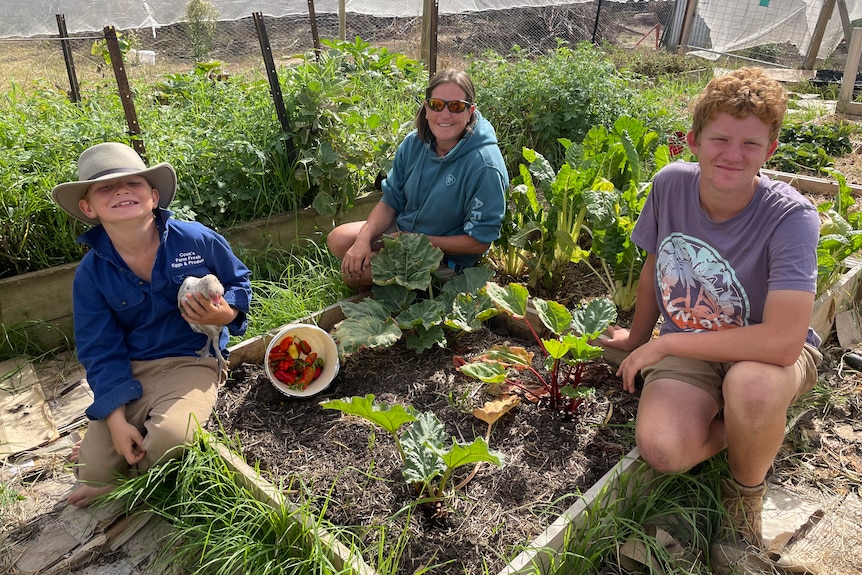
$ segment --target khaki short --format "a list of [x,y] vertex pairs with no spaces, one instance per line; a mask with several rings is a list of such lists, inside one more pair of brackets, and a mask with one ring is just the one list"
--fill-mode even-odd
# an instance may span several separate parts
[[[723,408],[722,384],[725,376],[734,362],[708,362],[699,360],[669,356],[654,364],[641,370],[645,386],[656,379],[672,379],[686,382],[704,390],[714,397],[719,405],[719,409]],[[817,381],[817,368],[822,361],[822,355],[816,347],[806,343],[795,365],[797,393],[794,397],[794,401],[812,389]]]

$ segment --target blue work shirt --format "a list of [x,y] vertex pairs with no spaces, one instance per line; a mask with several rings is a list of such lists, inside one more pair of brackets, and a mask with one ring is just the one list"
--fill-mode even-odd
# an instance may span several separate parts
[[159,209],[157,218],[160,240],[150,283],[136,276],[118,254],[103,227],[99,225],[81,235],[77,241],[91,247],[76,269],[73,285],[74,329],[78,359],[86,370],[87,379],[94,395],[94,402],[85,412],[90,419],[104,419],[117,408],[142,396],[142,384],[132,376],[131,361],[160,359],[165,357],[194,356],[207,343],[207,336],[194,331],[182,317],[178,304],[178,294],[181,283],[188,276],[200,277],[210,273],[219,278],[225,289],[224,300],[239,311],[236,318],[222,330],[219,345],[225,358],[228,334],[241,335],[245,332],[251,296],[250,271],[234,254],[223,237],[200,223],[173,220],[170,211]]

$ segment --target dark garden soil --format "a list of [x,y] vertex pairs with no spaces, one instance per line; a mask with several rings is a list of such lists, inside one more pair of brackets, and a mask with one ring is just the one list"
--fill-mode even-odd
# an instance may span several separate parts
[[[601,361],[589,365],[586,381],[596,393],[573,414],[553,413],[546,404],[522,397],[520,405],[493,426],[489,446],[503,454],[503,468],[485,463],[463,489],[447,493],[440,518],[422,507],[417,508],[414,490],[402,477],[400,459],[391,435],[359,418],[320,408],[320,400],[374,394],[377,401],[433,411],[443,423],[448,433],[464,444],[486,435],[487,424],[472,415],[474,409],[493,399],[486,385],[463,376],[455,369],[455,356],[470,357],[497,343],[523,344],[498,331],[485,330],[461,337],[450,349],[434,349],[418,355],[401,344],[382,350],[367,350],[349,356],[330,389],[312,398],[298,399],[285,397],[272,386],[260,366],[242,365],[235,369],[220,396],[216,409],[218,424],[240,440],[245,458],[268,473],[287,482],[296,475],[322,504],[328,498],[325,517],[334,524],[357,527],[367,544],[378,535],[366,527],[387,525],[387,550],[403,532],[409,534],[399,573],[409,574],[426,565],[448,564],[439,572],[473,574],[498,572],[520,547],[530,542],[633,447],[633,423],[637,397],[624,393],[608,365]],[[458,468],[451,484],[456,485],[467,477],[473,466]]]

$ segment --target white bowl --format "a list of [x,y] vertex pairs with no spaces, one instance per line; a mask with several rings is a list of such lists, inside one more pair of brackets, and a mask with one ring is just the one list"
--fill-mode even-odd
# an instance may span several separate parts
[[[267,375],[274,386],[285,395],[293,397],[309,397],[317,394],[329,387],[340,369],[337,346],[335,342],[327,332],[316,326],[308,324],[288,324],[275,335],[267,347],[264,360],[264,365]],[[310,345],[312,352],[316,352],[323,361],[322,371],[319,377],[303,390],[292,388],[275,377],[270,368],[270,353],[276,347],[288,336],[292,337],[296,336]]]

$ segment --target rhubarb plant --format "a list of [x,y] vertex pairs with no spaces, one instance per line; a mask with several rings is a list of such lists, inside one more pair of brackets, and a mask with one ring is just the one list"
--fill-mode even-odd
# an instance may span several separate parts
[[608,298],[598,298],[585,302],[573,311],[554,301],[532,298],[532,303],[538,317],[553,337],[541,337],[529,320],[527,314],[530,300],[527,288],[520,284],[510,284],[503,287],[488,282],[486,287],[487,293],[501,311],[516,319],[524,320],[540,347],[544,359],[538,368],[534,363],[534,354],[521,346],[503,345],[495,346],[476,356],[459,368],[461,373],[495,386],[514,386],[538,401],[546,399],[550,409],[573,414],[584,400],[592,396],[593,390],[584,379],[587,362],[602,355],[602,348],[591,344],[616,320],[617,311],[613,301]]
[[340,305],[345,317],[335,328],[333,336],[338,345],[340,356],[344,357],[362,349],[389,347],[404,337],[406,347],[420,353],[434,346],[445,347],[450,340],[464,333],[481,329],[483,322],[497,314],[498,310],[485,293],[484,286],[493,275],[493,271],[486,267],[467,268],[460,274],[444,283],[437,272],[443,256],[442,251],[432,245],[426,236],[421,234],[401,233],[396,236],[383,236],[384,248],[371,259],[373,285],[370,297],[358,302],[346,302]]
[[[359,416],[387,431],[394,440],[403,464],[402,474],[406,481],[413,485],[419,498],[432,505],[439,514],[442,508],[439,504],[443,497],[454,471],[462,466],[484,462],[502,466],[504,457],[497,451],[489,449],[486,438],[477,437],[470,444],[460,442],[447,434],[441,420],[432,412],[418,412],[412,406],[388,405],[375,402],[373,393],[362,397],[356,396],[349,398],[323,401],[320,405],[326,409],[335,409],[349,415]],[[406,425],[406,430],[399,432]]]

